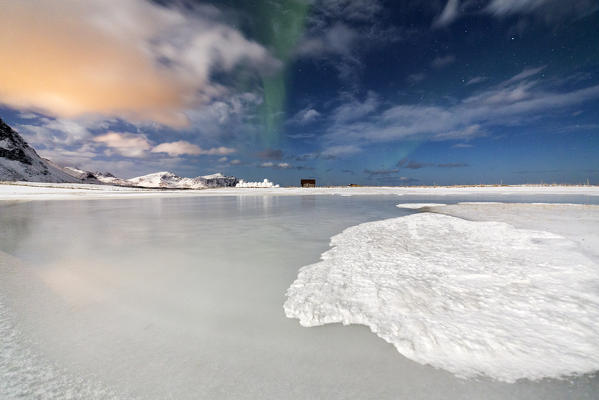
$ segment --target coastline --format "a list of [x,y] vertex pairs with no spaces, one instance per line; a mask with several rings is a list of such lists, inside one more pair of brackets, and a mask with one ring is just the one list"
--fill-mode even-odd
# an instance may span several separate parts
[[405,187],[379,186],[349,187],[324,187],[308,188],[292,187],[270,188],[216,188],[197,190],[165,189],[126,187],[105,185],[44,183],[32,182],[0,182],[0,201],[71,200],[93,200],[109,198],[120,199],[150,197],[173,197],[271,195],[282,196],[311,195],[339,195],[343,196],[366,195],[412,195],[435,196],[462,195],[572,195],[599,196],[599,186],[529,185],[499,186],[495,185],[483,186],[463,186]]

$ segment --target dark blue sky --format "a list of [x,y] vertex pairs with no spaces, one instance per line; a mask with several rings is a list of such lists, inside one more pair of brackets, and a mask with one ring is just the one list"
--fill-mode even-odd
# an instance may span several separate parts
[[380,185],[566,182],[599,184],[599,2],[590,0],[450,0],[436,1],[316,0],[177,2],[134,0],[79,3],[68,0],[59,6],[49,1],[9,3],[6,11],[13,22],[3,28],[0,49],[18,64],[0,68],[0,115],[22,133],[40,153],[62,164],[109,171],[127,177],[168,169],[186,177],[220,171],[246,179],[270,178],[281,184],[296,184],[301,177],[316,177],[321,185],[354,183]]

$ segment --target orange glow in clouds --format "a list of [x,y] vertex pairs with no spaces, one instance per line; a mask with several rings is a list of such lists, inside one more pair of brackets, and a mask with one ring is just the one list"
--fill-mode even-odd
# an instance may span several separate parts
[[[18,109],[29,109],[60,117],[71,117],[89,114],[123,118],[134,122],[151,121],[175,127],[184,127],[188,122],[183,111],[200,102],[198,93],[210,93],[209,77],[210,61],[203,55],[214,53],[213,49],[196,52],[194,62],[207,64],[204,72],[189,74],[159,64],[148,43],[155,35],[189,22],[180,12],[156,6],[143,0],[103,1],[23,1],[2,2],[3,22],[0,26],[0,51],[4,58],[0,66],[0,103]],[[242,48],[244,43],[251,43],[240,37]]]

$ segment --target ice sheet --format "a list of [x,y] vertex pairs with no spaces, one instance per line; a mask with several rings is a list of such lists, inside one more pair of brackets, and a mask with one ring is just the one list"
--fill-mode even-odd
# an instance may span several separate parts
[[577,243],[560,235],[544,231],[515,228],[503,222],[475,222],[441,214],[421,213],[409,216],[362,224],[345,230],[331,240],[332,248],[323,254],[321,262],[302,268],[297,279],[288,290],[284,308],[288,317],[299,319],[303,326],[315,326],[329,323],[360,324],[369,326],[372,331],[395,346],[400,353],[418,362],[442,368],[462,377],[485,375],[509,383],[521,378],[536,379],[591,372],[599,369],[599,275],[597,262],[583,254]]
[[[260,195],[262,190],[247,189],[237,196],[189,195],[187,190],[172,198],[158,191],[155,199],[133,194],[127,200],[22,202],[0,203],[0,249],[15,258],[0,257],[0,292],[9,311],[5,320],[14,329],[10,346],[0,342],[0,369],[13,371],[20,380],[0,381],[12,384],[11,393],[34,393],[17,398],[64,399],[63,393],[86,394],[89,387],[120,398],[195,400],[200,399],[368,399],[455,400],[459,399],[594,400],[599,389],[599,376],[586,375],[568,380],[523,381],[512,384],[486,379],[462,381],[447,371],[420,364],[400,355],[393,347],[362,326],[327,325],[316,329],[306,329],[284,315],[284,294],[301,266],[316,263],[332,236],[351,226],[412,213],[394,206],[401,199],[393,195],[345,197],[307,194],[300,196]],[[462,196],[445,202],[478,200],[482,197]],[[552,201],[555,197],[535,196],[530,201]],[[569,202],[588,201],[589,197],[566,197]],[[434,198],[409,198],[413,202],[434,202]],[[13,369],[19,360],[30,360],[23,363],[25,369]],[[0,393],[2,400],[15,397]]]

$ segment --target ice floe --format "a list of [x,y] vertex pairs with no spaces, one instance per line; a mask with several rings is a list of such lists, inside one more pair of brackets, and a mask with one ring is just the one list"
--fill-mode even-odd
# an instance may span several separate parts
[[303,326],[316,326],[329,323],[365,324],[377,335],[395,346],[400,353],[414,361],[447,370],[461,377],[488,376],[501,381],[512,382],[522,378],[537,379],[593,372],[599,369],[599,267],[596,262],[579,251],[579,244],[560,235],[540,230],[520,229],[503,222],[474,222],[442,214],[421,213],[403,217],[368,223],[349,228],[331,239],[331,249],[324,253],[320,262],[301,268],[297,279],[288,290],[284,309],[287,316],[298,319]]

